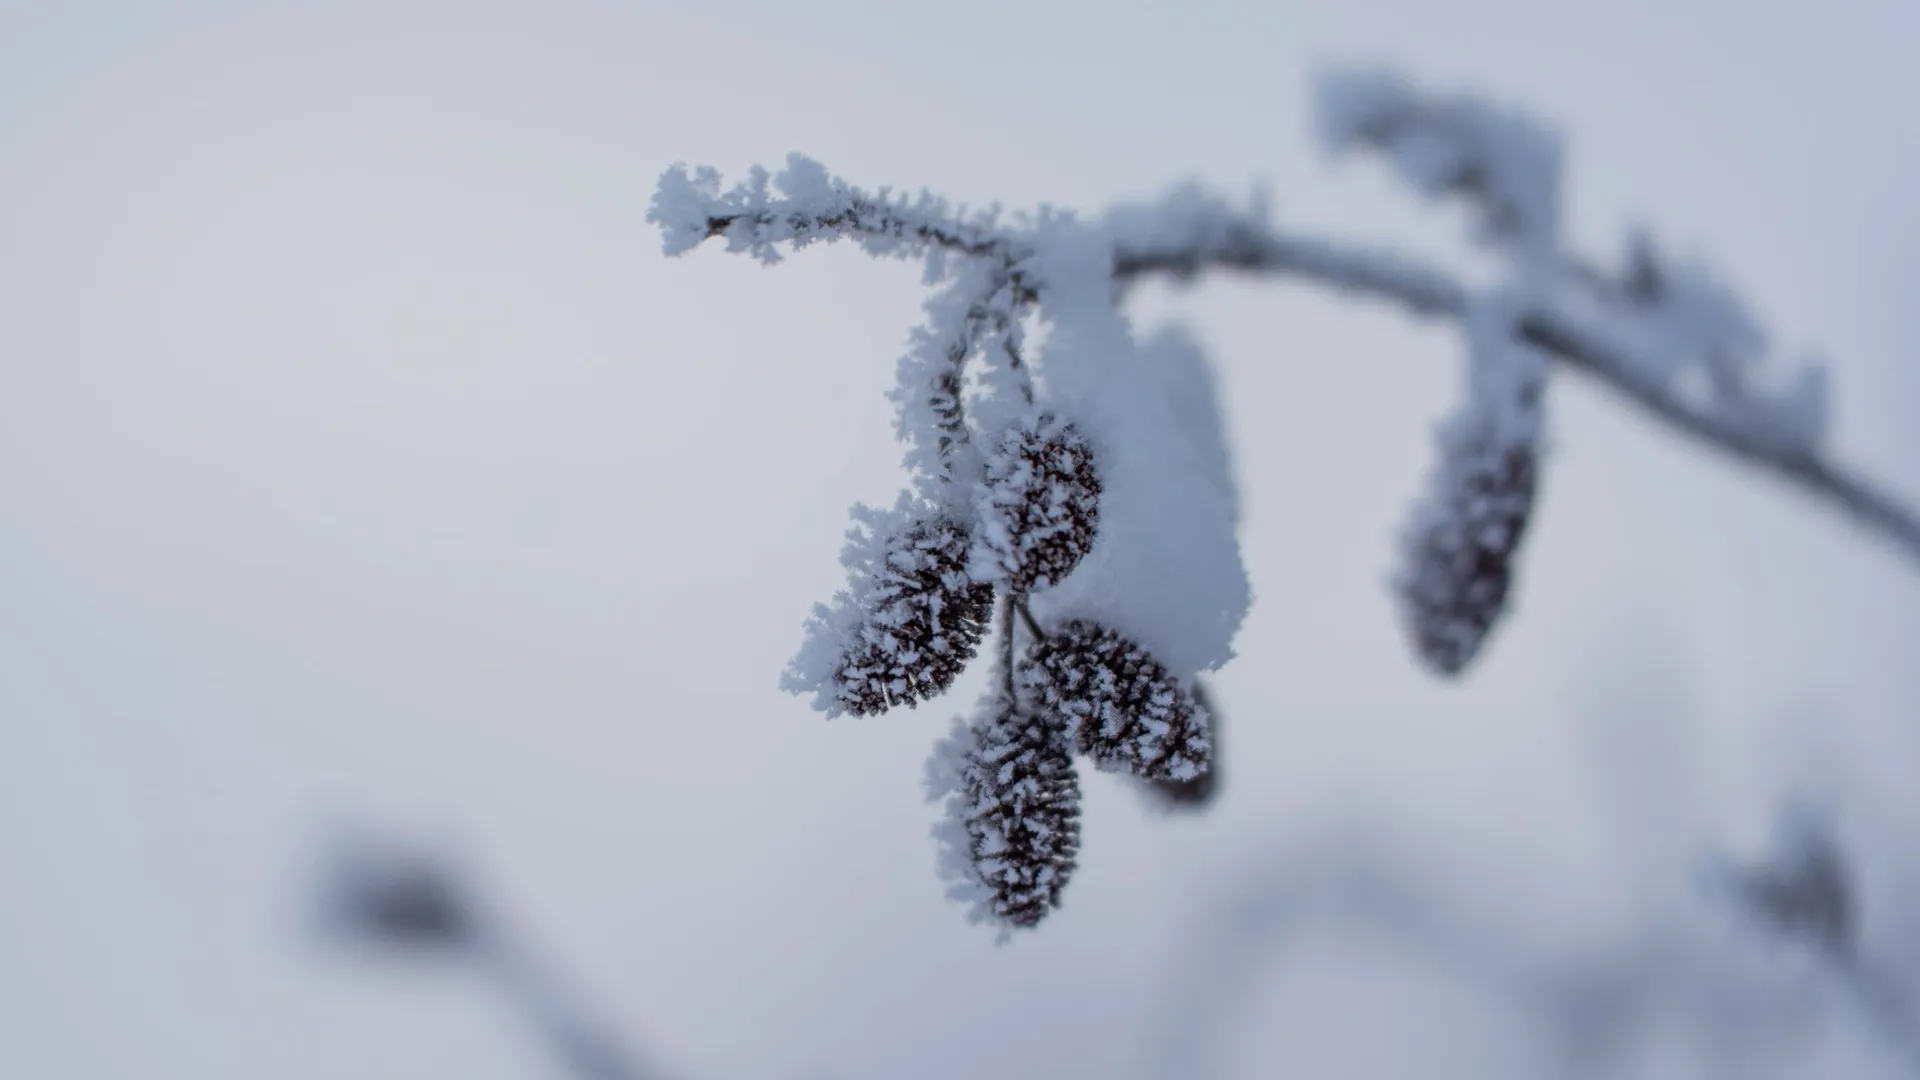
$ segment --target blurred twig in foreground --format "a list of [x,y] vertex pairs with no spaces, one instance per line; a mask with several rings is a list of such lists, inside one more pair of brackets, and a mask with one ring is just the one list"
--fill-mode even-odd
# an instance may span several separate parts
[[337,839],[325,856],[320,895],[322,924],[329,942],[390,954],[438,954],[467,961],[478,972],[497,983],[571,1075],[587,1080],[665,1080],[665,1073],[639,1060],[604,1028],[591,1021],[525,941],[480,902],[470,883],[448,862],[385,838],[359,833]]

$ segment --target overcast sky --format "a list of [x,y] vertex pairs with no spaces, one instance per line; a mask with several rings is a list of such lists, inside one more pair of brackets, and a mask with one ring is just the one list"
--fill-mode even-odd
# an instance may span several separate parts
[[[921,295],[912,269],[814,249],[771,271],[715,250],[668,262],[643,214],[656,177],[676,160],[740,171],[802,150],[857,183],[1092,209],[1191,177],[1234,192],[1268,181],[1282,222],[1458,257],[1458,217],[1414,204],[1365,162],[1326,163],[1311,138],[1305,90],[1323,60],[1388,60],[1423,82],[1480,89],[1565,125],[1569,230],[1584,249],[1610,259],[1630,224],[1715,261],[1770,321],[1786,359],[1817,347],[1833,364],[1837,454],[1920,499],[1920,74],[1920,9],[1894,0],[1609,2],[1045,3],[40,4],[0,4],[0,1076],[97,1078],[551,1077],[551,1065],[483,986],[450,967],[377,969],[318,952],[300,936],[299,901],[317,829],[347,814],[449,843],[612,1021],[687,1076],[852,1079],[1133,1076],[1186,947],[1242,875],[1360,820],[1421,850],[1491,920],[1601,942],[1679,890],[1700,843],[1755,844],[1783,791],[1831,798],[1864,859],[1870,935],[1893,906],[1920,907],[1911,776],[1920,747],[1920,574],[1879,544],[1776,484],[1695,451],[1571,377],[1552,390],[1552,450],[1515,613],[1466,682],[1441,686],[1410,663],[1382,581],[1459,367],[1451,333],[1297,285],[1226,283],[1140,298],[1141,322],[1188,316],[1221,365],[1256,603],[1215,691],[1226,719],[1226,797],[1204,820],[1163,820],[1108,776],[1090,781],[1082,869],[1043,930],[1002,949],[942,900],[919,779],[926,748],[973,692],[906,714],[826,722],[775,687],[809,605],[834,590],[847,505],[900,486],[885,390]],[[1522,1042],[1502,1016],[1329,948],[1276,969],[1222,1026],[1227,1075],[1463,1075]]]

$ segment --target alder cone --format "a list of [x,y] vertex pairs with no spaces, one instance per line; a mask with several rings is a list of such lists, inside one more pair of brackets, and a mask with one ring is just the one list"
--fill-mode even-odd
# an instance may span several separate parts
[[1166,807],[1182,810],[1197,811],[1212,805],[1219,796],[1222,765],[1221,735],[1222,717],[1197,678],[1190,689],[1194,702],[1207,714],[1210,749],[1207,768],[1197,775],[1184,779],[1145,780],[1145,787]]
[[990,908],[995,920],[1014,927],[1033,927],[1059,905],[1060,895],[1076,867],[1080,841],[1081,793],[1066,726],[1057,720],[1028,713],[1003,697],[988,720],[971,730],[972,744],[960,761],[956,799],[951,803],[964,829],[973,875],[991,893]]
[[1058,713],[1072,722],[1077,748],[1104,771],[1128,772],[1147,780],[1192,780],[1209,769],[1212,749],[1207,712],[1145,648],[1108,627],[1074,619],[1031,646],[1021,679],[1035,693],[1043,711]]
[[910,707],[945,692],[975,655],[990,618],[994,595],[993,585],[973,580],[966,566],[972,541],[967,527],[945,516],[919,522],[889,538],[884,558],[875,571],[867,609],[834,674],[834,694],[842,710],[857,715],[879,714],[900,703]]
[[1046,413],[1009,428],[988,454],[977,507],[981,524],[976,540],[975,565],[1019,595],[1056,584],[1073,571],[1093,545],[1099,523],[1102,486],[1091,446],[1073,424]]
[[1449,449],[1439,471],[1438,488],[1406,534],[1407,565],[1397,585],[1410,638],[1422,662],[1440,675],[1457,675],[1475,658],[1488,634],[1505,612],[1513,583],[1515,556],[1526,533],[1536,498],[1537,452],[1530,442],[1499,443],[1487,438],[1460,439]]

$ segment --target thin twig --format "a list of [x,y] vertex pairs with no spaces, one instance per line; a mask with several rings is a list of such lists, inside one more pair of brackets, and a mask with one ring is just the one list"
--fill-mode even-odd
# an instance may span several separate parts
[[1036,641],[1043,641],[1047,639],[1047,635],[1034,618],[1023,596],[1014,600],[1014,606],[1026,628]]
[[1017,685],[1015,675],[1015,667],[1017,651],[1016,634],[1016,608],[1019,603],[1016,597],[1008,597],[1004,602],[1001,624],[1003,657],[1002,669],[1003,689],[1009,701],[1018,706]]
[[474,952],[484,971],[491,975],[526,1017],[534,1029],[570,1072],[583,1080],[658,1080],[662,1075],[633,1056],[613,1033],[589,1021],[580,1006],[561,991],[557,983],[527,950],[496,927],[476,938]]

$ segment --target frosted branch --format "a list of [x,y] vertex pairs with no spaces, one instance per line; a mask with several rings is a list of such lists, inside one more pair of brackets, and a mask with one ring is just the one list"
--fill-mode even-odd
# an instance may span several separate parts
[[743,182],[723,192],[719,171],[707,166],[692,170],[677,165],[662,174],[645,220],[661,228],[665,253],[678,255],[711,239],[724,238],[730,251],[747,253],[766,263],[778,263],[780,244],[797,249],[816,242],[850,239],[875,256],[912,257],[936,248],[977,258],[1001,251],[1007,240],[996,228],[997,214],[990,210],[969,216],[927,192],[908,199],[886,190],[867,192],[829,175],[817,161],[794,153],[777,175],[755,166]]
[[[1778,424],[1776,411],[1692,402],[1668,378],[1671,365],[1648,359],[1598,317],[1571,310],[1581,305],[1556,299],[1538,301],[1515,320],[1521,338],[1559,363],[1587,375],[1697,443],[1768,472],[1843,513],[1920,563],[1920,515],[1901,499],[1828,458],[1805,438],[1807,428]],[[1474,293],[1447,272],[1394,253],[1276,231],[1261,216],[1215,203],[1216,213],[1195,214],[1193,194],[1180,191],[1166,201],[1165,214],[1151,227],[1156,215],[1135,207],[1110,216],[1115,275],[1124,282],[1157,273],[1188,281],[1207,269],[1289,277],[1402,308],[1411,314],[1463,322],[1472,306]]]
[[[927,322],[912,333],[908,352],[899,360],[899,385],[890,395],[897,408],[897,433],[908,448],[907,466],[921,480],[971,480],[978,463],[967,452],[969,436],[962,403],[967,360],[996,345],[1022,394],[1032,396],[1022,361],[1019,308],[1033,301],[1033,287],[1019,264],[1032,253],[1011,230],[1001,229],[995,209],[969,214],[926,192],[911,198],[856,188],[803,155],[793,154],[777,175],[755,166],[744,181],[723,192],[719,172],[711,167],[668,169],[661,177],[646,218],[661,229],[665,254],[679,255],[709,240],[723,238],[729,251],[748,254],[766,264],[781,262],[781,249],[797,250],[814,243],[850,240],[875,257],[925,258],[927,284],[946,284],[926,302]],[[950,494],[928,490],[929,495],[944,502]],[[969,260],[956,270],[950,256]]]
[[1468,290],[1451,274],[1383,248],[1372,249],[1275,231],[1261,206],[1245,212],[1190,187],[1181,187],[1157,203],[1121,206],[1107,213],[1106,226],[1114,246],[1113,274],[1123,284],[1152,274],[1190,281],[1209,269],[1296,276],[1363,298],[1391,301],[1418,315],[1457,317],[1465,311],[1470,299]]
[[[980,466],[965,416],[966,365],[970,358],[988,348],[989,338],[998,336],[1004,349],[1017,315],[1011,274],[997,262],[972,263],[926,302],[927,321],[911,333],[909,349],[898,362],[896,387],[888,394],[896,408],[896,434],[907,447],[906,466],[921,480],[961,481],[960,492],[977,477]],[[928,496],[948,503],[957,492],[936,483],[928,487]]]

